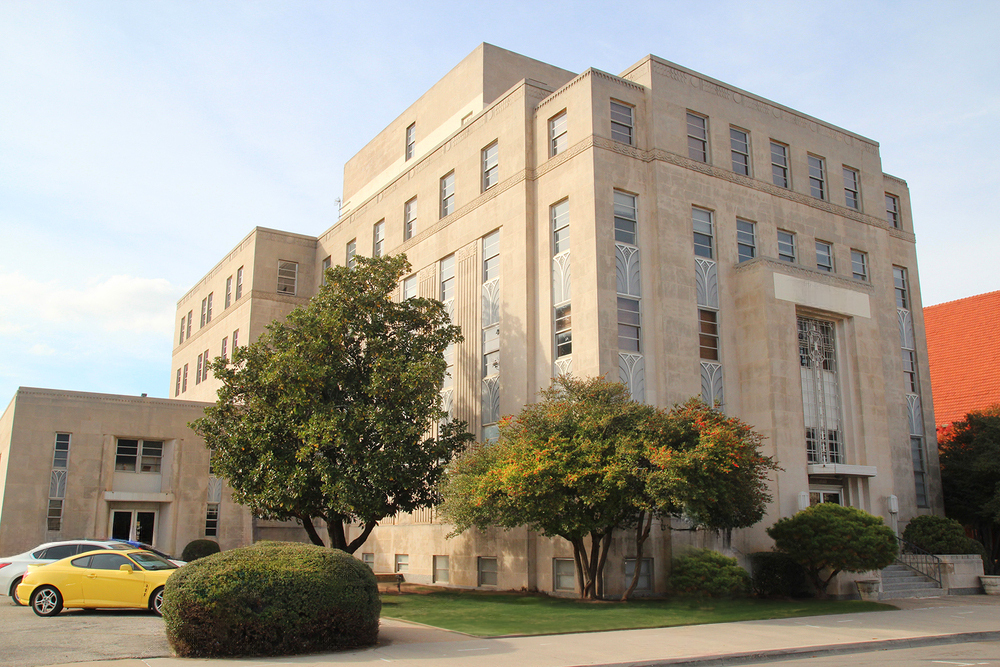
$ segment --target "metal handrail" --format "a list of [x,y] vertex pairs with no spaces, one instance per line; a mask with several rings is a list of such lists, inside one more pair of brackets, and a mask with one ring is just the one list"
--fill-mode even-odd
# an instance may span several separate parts
[[[896,536],[899,547],[899,554],[894,561],[933,580],[940,586],[942,582],[941,568],[942,562],[940,558],[914,544]],[[909,556],[905,561],[902,557],[903,555]]]

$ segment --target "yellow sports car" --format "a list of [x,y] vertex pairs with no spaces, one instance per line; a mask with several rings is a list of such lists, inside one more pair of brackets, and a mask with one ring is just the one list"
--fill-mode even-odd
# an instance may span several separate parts
[[28,602],[38,616],[54,616],[64,608],[147,608],[157,614],[161,614],[164,583],[177,568],[173,563],[153,553],[139,549],[123,551],[92,551],[40,566],[30,566],[17,589],[18,599]]

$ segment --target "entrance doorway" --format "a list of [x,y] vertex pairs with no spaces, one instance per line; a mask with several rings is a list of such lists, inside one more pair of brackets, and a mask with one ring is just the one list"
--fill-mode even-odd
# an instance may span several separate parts
[[111,539],[137,541],[152,545],[155,533],[156,511],[130,510],[112,510],[111,522]]

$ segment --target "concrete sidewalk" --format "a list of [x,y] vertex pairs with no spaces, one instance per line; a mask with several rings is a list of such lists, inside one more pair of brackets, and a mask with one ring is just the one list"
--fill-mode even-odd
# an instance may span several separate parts
[[303,656],[222,660],[152,658],[73,664],[77,667],[191,667],[204,663],[250,667],[268,667],[282,665],[318,666],[344,664],[360,665],[393,663],[402,666],[496,667],[501,664],[522,667],[566,667],[587,665],[632,666],[747,663],[796,655],[802,657],[963,642],[1000,640],[1000,597],[958,596],[893,601],[900,611],[879,612],[667,628],[544,636],[479,639],[460,634],[392,620],[383,620],[379,646],[370,649]]

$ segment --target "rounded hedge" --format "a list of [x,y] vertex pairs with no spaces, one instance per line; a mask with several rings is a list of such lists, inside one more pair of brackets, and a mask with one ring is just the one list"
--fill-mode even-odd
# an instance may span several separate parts
[[932,554],[946,555],[955,554],[974,554],[985,555],[985,550],[982,544],[975,540],[966,536],[964,529],[958,521],[934,515],[924,515],[913,518],[908,524],[903,533],[903,539]]
[[220,552],[221,548],[217,542],[207,539],[197,539],[188,543],[183,550],[181,556],[181,560],[189,562]]
[[696,549],[681,557],[674,560],[670,581],[672,591],[676,594],[697,596],[730,597],[746,595],[750,588],[750,576],[743,568],[739,566],[736,559],[708,549]]
[[381,604],[374,574],[368,567],[345,552],[307,544],[264,542],[252,546],[223,552],[199,559],[177,570],[166,582],[163,611],[167,637],[175,653],[181,657],[254,656],[300,654],[372,645],[377,641]]

